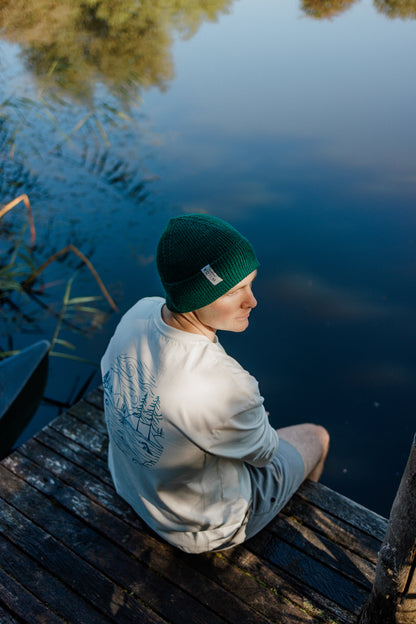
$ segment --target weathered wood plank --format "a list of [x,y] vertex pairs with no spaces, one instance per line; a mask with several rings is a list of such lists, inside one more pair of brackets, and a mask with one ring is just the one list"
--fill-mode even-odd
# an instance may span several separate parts
[[[35,596],[52,611],[67,622],[75,622],[79,624],[106,624],[112,621],[94,608],[90,604],[52,575],[35,561],[9,542],[5,540],[0,540],[0,566],[6,574],[15,579],[29,592]],[[29,611],[28,616],[28,622],[33,623],[35,618]],[[3,621],[0,615],[0,623]]]
[[[80,494],[74,494],[65,490],[65,496],[60,496],[59,501],[74,511],[81,510],[83,519],[88,522],[92,527],[99,528],[104,535],[121,544],[125,550],[180,588],[188,592],[202,603],[210,608],[226,621],[241,624],[249,623],[254,621],[258,624],[267,624],[270,620],[264,617],[264,605],[268,599],[264,599],[260,609],[252,610],[256,607],[247,594],[236,595],[230,592],[230,586],[224,589],[223,584],[224,579],[213,574],[206,574],[205,556],[187,556],[150,534],[136,531],[110,514],[105,510],[100,510],[88,499]],[[256,592],[257,596],[267,594],[269,600],[274,597],[266,587],[256,584],[256,588],[251,587],[252,592]],[[292,616],[295,617],[295,610],[292,608]],[[257,600],[256,604],[257,608],[261,601]],[[238,570],[233,570],[236,577]],[[303,618],[306,622],[311,620]]]
[[87,402],[91,404],[91,405],[95,405],[98,409],[103,410],[103,398],[104,394],[102,385],[101,385],[96,388],[92,390],[86,395],[85,400]]
[[[248,603],[252,608],[261,613],[271,622],[279,622],[279,624],[291,624],[299,622],[303,624],[322,624],[322,620],[314,618],[317,613],[312,606],[289,601],[288,597],[280,591],[280,580],[274,577],[275,586],[268,585],[249,573],[246,569],[238,565],[237,553],[246,550],[243,546],[219,553],[208,553],[201,557],[196,558],[181,554],[181,557],[190,557],[190,565],[214,580],[219,579],[223,587]],[[232,558],[233,564],[228,561],[227,556]]]
[[[204,624],[208,621],[213,624],[219,624],[225,620],[219,617],[209,608],[208,612],[205,607],[194,598],[169,582],[146,565],[119,548],[111,541],[88,526],[77,518],[65,512],[63,508],[53,504],[50,499],[31,487],[30,500],[25,496],[15,495],[20,486],[15,482],[17,478],[0,466],[0,473],[4,493],[7,487],[7,498],[31,519],[35,520],[50,536],[69,547],[78,555],[120,587],[128,588],[135,596],[145,601],[149,607],[173,623]],[[176,575],[176,558],[172,556],[166,563],[172,567],[172,576]],[[60,486],[54,493],[55,497],[59,495]]]
[[251,539],[247,544],[248,548],[238,548],[228,551],[224,551],[220,554],[230,566],[238,566],[251,576],[256,579],[258,583],[263,583],[283,599],[298,606],[306,612],[317,617],[319,621],[343,624],[355,624],[357,617],[348,610],[329,600],[319,592],[310,587],[305,587],[302,581],[267,562],[255,553],[249,550]]
[[[267,624],[272,621],[281,624],[352,624],[368,593],[373,576],[377,550],[385,532],[386,520],[324,486],[306,483],[279,516],[260,534],[242,546],[226,551],[197,556],[185,555],[156,536],[115,492],[107,466],[107,436],[103,411],[103,390],[95,390],[0,464],[0,512],[0,531],[8,536],[0,546],[0,570],[13,580],[13,570],[20,588],[56,617],[90,624],[101,622],[160,624],[168,621],[172,624]],[[55,596],[68,596],[83,615],[75,620],[76,607],[61,607]],[[2,600],[0,592],[0,601],[7,615],[14,619],[14,611]]]
[[283,540],[303,553],[309,559],[315,560],[323,564],[327,567],[337,572],[341,571],[343,576],[350,579],[360,586],[369,591],[374,579],[374,565],[348,550],[342,548],[331,540],[331,534],[328,532],[328,537],[314,533],[312,530],[293,519],[282,514],[276,517],[268,529],[279,541]]
[[64,413],[58,418],[53,421],[50,426],[61,433],[66,437],[78,443],[87,450],[101,458],[106,458],[108,442],[107,437],[101,432],[78,420],[68,413]]
[[[112,488],[103,488],[102,484],[97,486],[93,484],[89,477],[87,485],[81,481],[77,480],[77,468],[66,461],[63,465],[61,457],[48,449],[42,449],[37,441],[33,440],[22,448],[26,454],[30,454],[35,460],[45,464],[56,475],[62,477],[69,483],[78,488],[96,501],[110,509],[119,516],[123,509],[127,510],[129,522],[138,529],[146,530],[142,522],[134,512],[124,502],[119,499]],[[115,517],[109,517],[108,523],[104,523],[101,516],[93,511],[92,518],[101,518],[97,523],[97,530],[102,530],[105,525],[107,534],[115,540],[127,539],[128,532],[125,526],[121,526],[120,536],[113,533],[116,529],[116,521]],[[57,498],[64,505],[76,505],[83,513],[88,506],[85,501],[81,501],[79,496],[66,488],[59,491]],[[42,473],[40,480],[40,487],[46,488],[49,481],[48,476]],[[25,470],[29,479],[33,480],[32,474],[36,471],[30,464]],[[273,596],[274,601],[270,603],[270,595],[267,599],[263,599],[263,604],[274,605],[275,597]],[[265,586],[260,584],[256,581],[256,592],[260,597],[260,588]],[[140,542],[134,533],[131,540],[137,546]],[[16,458],[8,460],[8,465],[12,468],[12,463],[16,463]],[[12,470],[21,470],[21,462],[17,462],[18,466],[14,466]],[[158,543],[154,542],[153,549],[161,548]],[[243,577],[248,578],[245,571],[239,572]],[[177,551],[173,551],[178,559],[181,554]],[[163,562],[154,567],[163,567]],[[140,549],[146,552],[144,545]],[[302,618],[308,621],[306,614]],[[305,609],[303,603],[299,608]],[[287,609],[289,616],[291,609]],[[198,567],[201,562],[198,558]],[[293,607],[293,618],[295,611]],[[73,511],[77,511],[74,506]]]
[[[81,493],[68,487],[59,490],[56,494],[56,498],[63,506],[89,523],[91,527],[105,535],[135,557],[143,560],[147,565],[199,599],[204,604],[209,605],[228,621],[242,623],[252,621],[254,616],[252,602],[247,600],[249,594],[241,592],[241,585],[236,584],[237,571],[234,569],[234,591],[238,586],[238,592],[229,593],[232,587],[222,588],[223,576],[220,585],[216,574],[203,575],[202,571],[212,566],[203,565],[203,557],[188,557],[146,531],[143,522],[134,514],[136,529],[128,525]],[[257,608],[255,619],[258,624],[269,622],[261,615],[266,608],[265,616],[270,617],[270,598],[276,599],[265,586],[257,583],[240,570],[239,578],[251,585],[251,595],[256,597],[255,603]],[[50,453],[46,456],[32,441],[31,448],[34,459],[42,462],[46,461],[48,468],[54,470]],[[96,488],[92,487],[93,491],[82,488],[89,495],[107,508],[107,494],[104,500],[96,498]],[[285,619],[289,622],[288,617],[299,617],[299,611],[293,607],[286,609]],[[49,481],[43,474],[38,486],[44,489]],[[29,465],[25,468],[30,478],[36,468]],[[57,472],[61,475],[62,467],[59,458],[56,464]],[[314,621],[311,617],[301,614],[305,623]],[[69,464],[63,471],[67,478],[70,471]],[[22,474],[22,464],[13,467]],[[169,562],[173,559],[177,560],[174,567]],[[260,594],[267,594],[267,596],[260,600]],[[138,529],[144,529],[145,533],[138,533]],[[273,611],[277,610],[275,605]]]
[[[133,596],[127,583],[124,588],[112,581],[46,531],[32,522],[25,516],[3,500],[0,500],[0,532],[7,534],[8,539],[30,556],[37,560],[57,578],[85,599],[89,601],[106,616],[116,622],[135,624],[139,621],[148,624],[161,624],[165,621],[147,608]],[[88,535],[73,535],[72,546],[76,545],[81,553],[88,540]],[[27,501],[26,507],[44,505],[44,500],[30,497]],[[65,522],[66,518],[59,514],[58,522]],[[22,589],[16,589],[17,596],[25,594]],[[4,486],[4,473],[2,473],[2,486]]]
[[[374,566],[367,563],[362,557],[363,541],[365,545],[365,556],[374,564],[377,559],[377,551],[380,543],[380,539],[384,532],[386,523],[385,519],[377,516],[363,507],[323,486],[318,485],[318,490],[314,491],[315,499],[315,505],[311,505],[305,499],[302,490],[293,503],[291,509],[285,510],[286,515],[297,508],[297,518],[310,523],[315,531],[320,529],[325,541],[325,548],[315,548],[320,539],[315,537],[312,531],[296,531],[298,548],[300,533],[304,532],[302,552],[311,556],[312,552],[319,553],[318,561],[324,555],[327,565],[336,569],[342,569],[345,575],[360,582],[367,590],[374,576]],[[99,413],[102,408],[103,392],[98,390],[86,399],[98,410],[87,410],[87,419],[93,415],[95,423],[99,422]],[[283,516],[279,515],[275,521],[278,525],[277,530],[279,537],[283,537],[282,530]],[[329,512],[338,513],[341,508],[345,517],[345,507],[348,511],[348,523]],[[337,541],[338,545],[328,540],[324,535],[330,535],[332,541]],[[300,512],[306,507],[309,514]],[[352,550],[347,552],[337,545]],[[308,490],[308,484],[304,484],[303,489]],[[378,535],[378,539],[373,537],[374,532]],[[323,527],[323,518],[325,518],[325,527]],[[354,552],[358,552],[360,556],[355,556]],[[323,509],[315,506],[320,505]],[[371,534],[364,532],[368,530]]]
[[[360,544],[359,537],[360,535],[367,543],[366,553],[369,560],[376,561],[377,546],[381,543],[374,538],[371,538],[364,533],[340,520],[317,509],[308,503],[301,497],[296,497],[284,510],[286,515],[291,514],[301,521],[313,526],[321,529],[321,534],[331,536],[332,540],[336,534],[336,542],[346,546],[347,548],[357,552]],[[373,567],[353,554],[344,555],[339,551],[339,555],[343,557],[349,567],[349,561],[355,561],[352,568],[353,570],[362,568],[365,573],[365,578],[372,582]],[[279,534],[282,529],[282,514],[274,521],[277,525],[277,531]],[[312,539],[317,539],[310,530],[307,538],[312,544]],[[34,457],[39,456],[40,451],[34,450]],[[336,545],[330,549],[338,552],[338,548]],[[77,454],[74,454],[73,459],[78,460]],[[118,497],[116,499],[116,507],[119,503]],[[273,530],[273,522],[269,527]],[[348,533],[348,526],[352,533]],[[319,517],[320,523],[316,521]],[[316,522],[311,522],[314,518]],[[332,565],[331,560],[328,565]],[[67,470],[65,467],[62,472]]]
[[[46,448],[50,448],[53,452],[58,452],[61,456],[82,467],[84,471],[97,477],[102,481],[114,488],[110,473],[108,469],[107,460],[99,458],[95,455],[93,455],[83,447],[76,442],[67,438],[59,432],[50,427],[46,427],[40,432],[36,436],[35,440],[42,443]],[[30,440],[19,448],[19,452],[25,452],[26,444],[33,442]]]
[[145,529],[145,525],[130,506],[118,496],[114,488],[91,473],[83,472],[78,463],[76,464],[33,439],[23,446],[20,451],[7,458],[4,463],[10,470],[47,495],[53,496],[55,491],[58,480],[62,481],[62,485],[75,487],[79,492],[86,494],[92,500],[104,506],[113,513],[139,530]]
[[286,515],[293,518],[298,522],[314,531],[316,534],[328,537],[335,543],[366,559],[374,564],[377,562],[377,555],[381,545],[381,541],[375,537],[346,522],[342,519],[322,510],[300,496],[295,495],[289,502],[282,511],[282,515]]
[[319,508],[341,519],[364,532],[382,541],[387,529],[387,519],[364,507],[358,503],[332,490],[321,483],[313,483],[307,480],[302,485],[299,489],[297,495]]
[[357,612],[367,597],[368,592],[337,572],[327,567],[317,560],[309,558],[305,553],[266,531],[262,531],[249,541],[249,547],[254,552],[267,564],[285,572],[286,577],[293,577],[300,581],[306,594],[308,587],[318,592],[330,601],[353,613]]
[[[233,590],[241,599],[253,598],[248,602],[261,613],[273,619],[279,615],[283,624],[284,622],[293,623],[299,616],[298,609],[285,602],[285,613],[281,613],[283,600],[274,594],[270,597],[270,593],[264,584],[259,584],[253,579],[247,575],[245,571],[233,568],[228,576],[229,582],[233,587],[226,587],[229,591]],[[113,512],[120,516],[120,512],[124,511],[124,517],[127,510],[129,522],[138,529],[147,530],[138,516],[115,494],[113,489],[107,489],[103,498],[96,496],[97,490],[96,486],[91,489],[91,480],[88,479],[87,489],[83,483],[76,483],[71,472],[70,464],[63,467],[58,457],[55,469],[49,454],[49,458],[44,460],[55,475],[63,475],[68,482],[86,493],[95,500],[103,504]],[[44,452],[31,441],[30,446],[30,455],[39,461],[44,456]],[[201,558],[190,557],[188,561],[193,568],[199,569],[201,565]],[[109,530],[114,531],[116,522],[114,518],[110,518]],[[314,622],[312,618],[305,613],[302,617],[303,622]],[[68,492],[69,503],[73,504],[77,496]],[[112,537],[117,540],[125,539],[126,529],[122,527],[122,536]],[[41,487],[48,483],[48,477],[42,474]],[[216,568],[212,568],[211,578],[217,582]],[[221,566],[221,584],[224,579],[224,566]],[[252,590],[249,595],[246,585],[249,581]],[[33,469],[29,466],[27,470],[29,475],[33,474]],[[174,551],[177,557],[183,556],[178,551]],[[238,611],[233,611],[236,617],[240,619]],[[98,527],[102,530],[103,524],[101,520]],[[85,509],[84,505],[79,504],[79,509]],[[154,549],[160,548],[160,544],[155,544]],[[137,543],[137,538],[134,534],[133,541]],[[267,591],[267,597],[262,595]],[[25,451],[27,454],[27,448],[25,444]],[[9,464],[14,460],[10,459]],[[98,490],[102,493],[102,488]]]
[[73,415],[80,420],[91,427],[99,431],[104,431],[106,434],[106,427],[103,410],[96,407],[96,405],[89,403],[85,401],[81,401],[74,405],[69,408],[68,413]]
[[[21,624],[22,620],[17,620],[10,612],[5,610],[0,604],[0,620],[1,624]],[[0,599],[0,603],[1,603],[1,597]]]
[[45,624],[65,624],[64,620],[60,618],[48,608],[39,600],[19,583],[9,576],[0,567],[0,600],[19,620],[29,624],[36,622],[41,622]]

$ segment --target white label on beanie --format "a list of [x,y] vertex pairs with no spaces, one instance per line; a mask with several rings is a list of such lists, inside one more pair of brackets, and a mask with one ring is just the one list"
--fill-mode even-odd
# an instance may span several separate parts
[[207,265],[201,269],[201,271],[204,275],[210,282],[214,286],[218,284],[224,280],[220,277],[218,275],[212,268],[209,264]]

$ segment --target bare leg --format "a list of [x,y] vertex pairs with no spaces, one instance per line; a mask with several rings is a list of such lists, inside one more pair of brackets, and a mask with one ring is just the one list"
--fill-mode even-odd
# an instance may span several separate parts
[[318,481],[322,473],[325,461],[329,448],[329,435],[326,429],[320,425],[310,424],[308,423],[277,429],[277,432],[280,438],[292,444],[298,450],[302,457],[305,465],[305,472],[304,479],[308,478],[314,481]]

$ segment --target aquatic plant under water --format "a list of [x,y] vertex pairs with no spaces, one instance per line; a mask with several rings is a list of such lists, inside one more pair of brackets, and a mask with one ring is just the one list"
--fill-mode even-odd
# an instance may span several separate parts
[[[48,259],[40,263],[37,261],[35,224],[29,199],[24,193],[0,209],[0,220],[10,211],[23,202],[26,209],[27,221],[21,232],[3,228],[2,244],[7,246],[0,263],[0,311],[6,326],[6,331],[2,330],[8,342],[8,349],[0,349],[0,360],[18,352],[13,347],[13,325],[24,324],[31,325],[34,321],[35,315],[33,305],[56,319],[56,325],[50,340],[51,344],[50,355],[84,361],[86,360],[66,351],[56,351],[57,346],[73,351],[75,347],[72,343],[59,337],[63,325],[76,333],[81,333],[99,327],[109,313],[96,305],[104,297],[112,310],[117,311],[116,305],[90,260],[74,245],[70,244],[50,255]],[[65,258],[68,254],[73,254],[79,258],[81,265],[88,268],[103,296],[89,295],[74,297],[71,293],[78,270],[74,272],[67,281],[59,309],[47,302],[45,295],[52,286],[41,280],[46,268],[59,259]],[[25,231],[29,225],[30,231],[30,244],[25,242]]]

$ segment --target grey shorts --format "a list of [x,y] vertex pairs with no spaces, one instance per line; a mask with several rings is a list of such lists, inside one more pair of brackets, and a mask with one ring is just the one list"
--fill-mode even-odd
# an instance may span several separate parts
[[252,506],[245,529],[245,539],[252,537],[268,524],[286,504],[300,486],[304,478],[304,462],[298,450],[291,444],[284,440],[280,439],[276,455],[270,463],[260,468],[246,464],[250,474],[252,489]]

